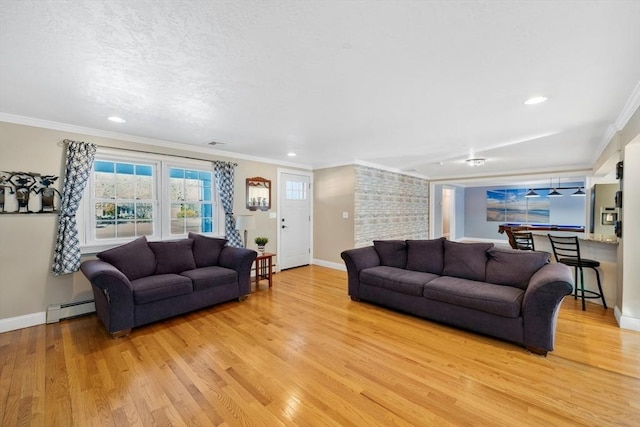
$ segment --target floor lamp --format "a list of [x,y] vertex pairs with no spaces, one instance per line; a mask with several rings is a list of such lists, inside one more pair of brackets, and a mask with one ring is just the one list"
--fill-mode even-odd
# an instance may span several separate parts
[[248,230],[253,230],[256,228],[255,223],[255,217],[252,215],[238,215],[236,219],[236,230],[244,230],[244,239],[243,241],[245,249],[247,246],[247,238]]

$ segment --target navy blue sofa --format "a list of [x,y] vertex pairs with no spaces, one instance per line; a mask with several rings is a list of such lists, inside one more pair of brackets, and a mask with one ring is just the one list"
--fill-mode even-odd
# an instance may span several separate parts
[[252,265],[258,253],[252,250],[226,246],[226,240],[207,237],[190,232],[189,238],[176,241],[148,242],[144,236],[124,245],[97,254],[98,259],[83,261],[80,269],[92,284],[97,315],[113,338],[130,334],[132,328],[234,299],[243,300],[250,292],[250,277]]
[[348,275],[348,293],[354,301],[366,301],[436,321],[517,343],[534,353],[544,355],[553,349],[557,316],[562,299],[572,291],[573,281],[569,267],[562,264],[549,263],[550,256],[547,252],[521,251],[496,247],[491,243],[460,243],[439,239],[429,240],[378,240],[371,246],[347,250],[341,254],[346,266]]

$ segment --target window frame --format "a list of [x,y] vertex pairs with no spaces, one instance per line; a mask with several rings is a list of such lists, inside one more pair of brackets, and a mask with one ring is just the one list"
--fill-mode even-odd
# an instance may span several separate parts
[[[146,239],[152,241],[185,239],[188,234],[171,234],[171,204],[169,186],[169,169],[176,168],[210,172],[212,177],[212,232],[201,233],[208,236],[225,238],[224,221],[224,215],[216,183],[214,167],[212,161],[189,159],[176,156],[151,154],[124,150],[103,148],[99,147],[95,157],[95,161],[104,161],[150,165],[153,167],[154,205],[153,234]],[[94,232],[96,228],[96,222],[94,207],[96,202],[95,189],[94,167],[93,166],[84,192],[77,216],[81,254],[92,254],[118,246],[134,240],[141,236],[109,239],[96,239]]]

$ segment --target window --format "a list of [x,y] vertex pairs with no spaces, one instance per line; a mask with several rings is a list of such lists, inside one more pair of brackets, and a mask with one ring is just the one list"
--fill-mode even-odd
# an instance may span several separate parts
[[189,232],[199,232],[209,233],[213,232],[212,172],[170,167],[169,172],[170,226],[170,235],[183,235]]
[[285,200],[306,200],[307,196],[307,182],[286,181],[285,186]]
[[154,182],[155,172],[155,164],[150,164],[108,161],[104,160],[96,160],[94,164],[93,177],[93,192],[92,211],[94,215],[95,223],[92,237],[96,240],[132,238],[144,235],[149,236],[154,236],[154,220],[157,216],[155,210],[157,200]]
[[214,180],[213,168],[210,162],[183,161],[177,162],[175,158],[163,156],[138,156],[134,153],[125,157],[119,152],[113,154],[111,149],[96,153],[94,165],[84,196],[84,207],[78,219],[86,224],[80,237],[85,253],[101,250],[144,236],[151,240],[174,239],[184,237],[190,232],[224,236],[224,230],[219,229],[221,209],[217,209],[219,200]]

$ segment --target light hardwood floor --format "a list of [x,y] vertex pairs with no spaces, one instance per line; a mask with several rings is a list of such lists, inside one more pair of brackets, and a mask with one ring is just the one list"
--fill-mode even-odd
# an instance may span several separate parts
[[438,426],[459,425],[482,426],[637,425],[640,420],[640,333],[618,329],[612,311],[590,303],[585,313],[571,296],[564,300],[557,327],[556,349],[545,358],[529,353],[519,346],[423,320],[364,303],[351,302],[346,293],[346,273],[312,265],[276,274],[271,291],[264,284],[244,302],[232,302],[133,330],[131,337],[111,339],[94,315],[0,334],[0,422],[1,426],[30,425],[65,426],[191,425],[300,426]]

